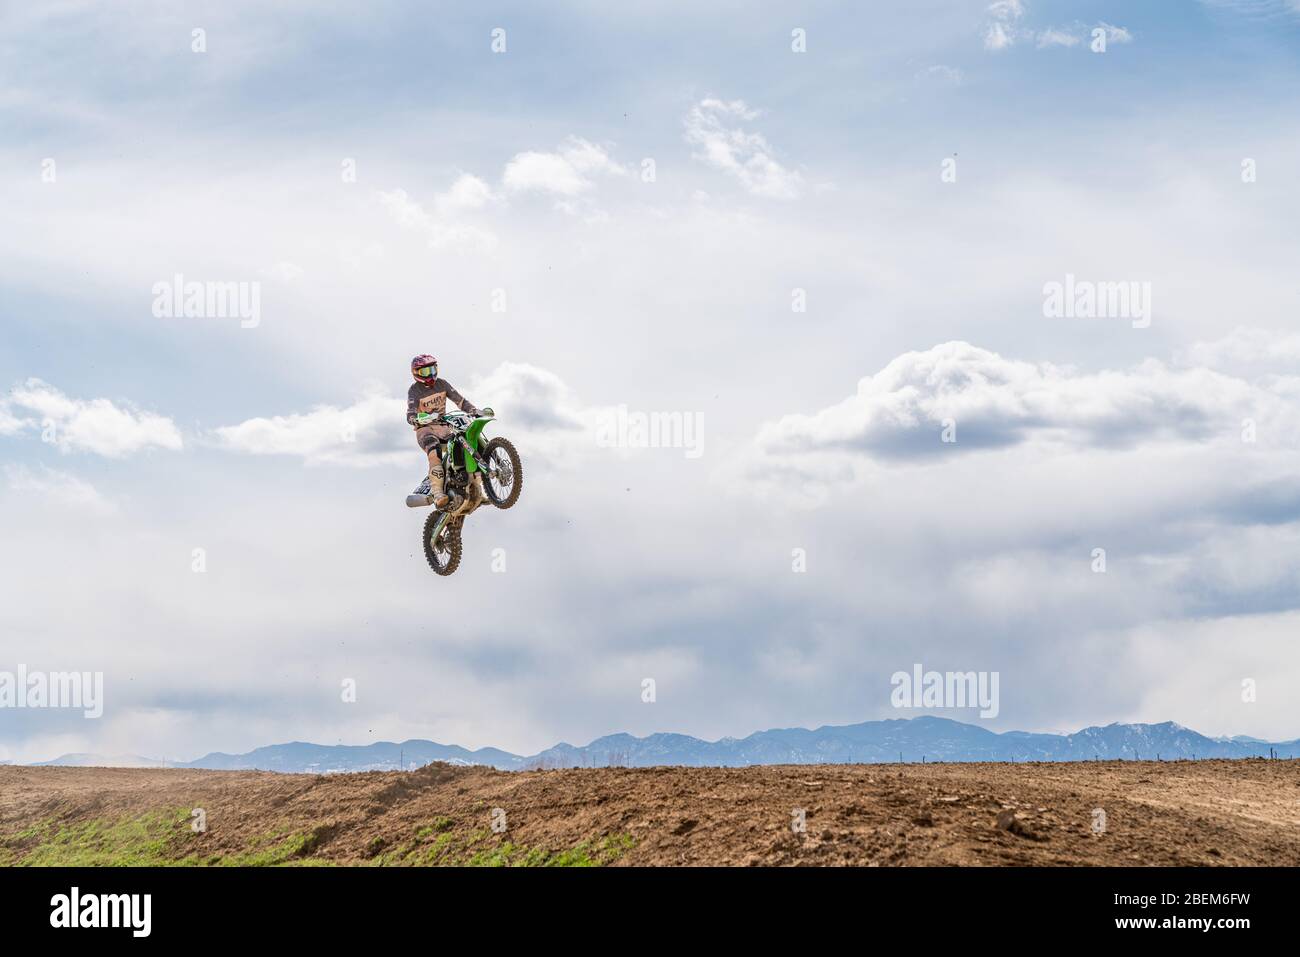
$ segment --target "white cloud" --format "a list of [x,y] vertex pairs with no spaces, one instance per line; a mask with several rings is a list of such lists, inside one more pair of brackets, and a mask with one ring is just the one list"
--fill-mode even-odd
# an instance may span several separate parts
[[426,230],[432,230],[433,220],[430,214],[418,203],[411,199],[408,193],[402,189],[396,189],[389,191],[381,191],[377,194],[380,202],[399,225]]
[[1239,327],[1227,335],[1215,340],[1195,343],[1176,354],[1178,362],[1183,365],[1216,368],[1232,368],[1277,365],[1288,367],[1300,361],[1300,333],[1287,333],[1249,327]]
[[984,45],[986,49],[996,52],[1004,50],[1013,45],[1017,38],[1017,31],[1010,24],[1024,16],[1024,8],[1019,0],[998,0],[987,8],[992,20],[987,27],[984,37]]
[[584,139],[571,137],[555,152],[526,151],[518,153],[507,163],[503,175],[504,188],[512,193],[543,192],[565,197],[574,197],[593,189],[595,175],[623,176],[627,173],[626,169],[613,161],[604,149]]
[[588,428],[592,410],[584,406],[560,377],[551,371],[525,363],[504,362],[486,377],[473,383],[472,392],[475,401],[492,407],[502,419],[503,427],[519,427],[533,432],[570,431]]
[[754,195],[778,199],[795,199],[802,193],[803,183],[801,175],[796,171],[788,169],[775,159],[772,148],[763,136],[728,124],[737,120],[754,120],[759,114],[741,100],[727,101],[707,98],[692,106],[685,120],[687,142],[699,148],[696,158],[735,177],[747,191]]
[[559,154],[528,151],[517,154],[507,165],[504,175],[505,187],[512,191],[544,191],[566,196],[573,196],[591,187],[591,182]]
[[[379,200],[398,224],[425,234],[431,249],[489,252],[497,246],[498,238],[493,232],[465,219],[470,215],[506,201],[484,179],[462,172],[448,189],[432,198],[432,213],[402,189],[378,192]],[[564,197],[556,204],[559,211],[575,214],[580,210],[572,200],[592,189],[596,175],[625,176],[626,170],[611,159],[604,149],[581,138],[569,137],[556,152],[521,152],[508,162],[503,172],[503,187],[506,194],[538,192]],[[600,218],[598,211],[592,211],[588,219],[593,222]]]
[[[213,430],[218,445],[228,451],[247,454],[296,456],[309,465],[380,466],[418,464],[421,454],[405,419],[406,398],[388,395],[376,388],[348,406],[319,405],[307,412],[255,418]],[[503,420],[502,431],[536,434],[560,431],[588,430],[592,416],[583,409],[572,392],[556,374],[524,363],[504,362],[485,378],[472,381],[462,392],[479,406],[491,406]]]
[[553,152],[526,151],[518,153],[505,165],[502,176],[502,193],[497,193],[483,178],[467,173],[460,174],[450,187],[432,198],[432,213],[401,189],[378,193],[380,201],[399,225],[426,233],[431,248],[489,251],[497,245],[497,236],[490,231],[465,219],[469,215],[505,203],[507,196],[540,193],[558,197],[555,208],[569,215],[583,214],[588,222],[603,221],[607,216],[592,205],[587,197],[595,187],[597,177],[624,177],[629,170],[612,159],[605,148],[578,137],[570,136]]
[[[1204,368],[1173,368],[1151,358],[1128,370],[1086,373],[1048,363],[1012,360],[965,342],[947,342],[922,352],[907,352],[888,363],[879,373],[861,379],[855,394],[816,413],[789,415],[761,427],[755,441],[760,459],[786,447],[806,448],[840,456],[841,475],[855,477],[854,462],[929,459],[978,449],[1003,448],[1033,442],[1099,448],[1128,448],[1160,441],[1240,443],[1241,424],[1245,418],[1255,419],[1261,432],[1285,443],[1290,432],[1282,426],[1300,413],[1300,396],[1285,383],[1257,384]],[[956,442],[940,441],[946,422],[955,422]]]
[[15,435],[31,425],[30,421],[15,416],[4,402],[0,400],[0,436],[6,436]]
[[253,418],[232,426],[219,427],[215,431],[218,444],[229,451],[258,455],[287,455],[301,457],[308,465],[337,464],[353,466],[392,464],[410,460],[418,453],[405,420],[405,403],[402,399],[372,392],[346,407],[320,405],[305,413]]
[[1006,49],[1012,45],[1014,41],[1012,33],[1001,23],[993,23],[988,26],[984,38],[984,47],[991,51],[1000,51]]
[[482,208],[496,198],[488,184],[481,179],[470,174],[461,174],[447,191],[435,196],[435,207],[440,215],[453,216],[457,214]]
[[1037,46],[1041,48],[1055,46],[1073,47],[1081,42],[1079,37],[1055,28],[1050,28],[1039,33],[1037,39]]
[[61,507],[79,507],[102,511],[112,511],[112,506],[93,485],[67,472],[42,466],[37,470],[12,465],[4,467],[8,486],[12,491],[24,495],[34,495]]
[[1127,43],[1131,42],[1133,38],[1131,33],[1126,29],[1122,27],[1109,24],[1103,21],[1097,25],[1106,31],[1106,36],[1107,42],[1111,44],[1120,43]]
[[[990,19],[984,32],[984,47],[991,52],[1001,52],[1021,41],[1033,41],[1039,49],[1056,47],[1070,48],[1080,45],[1090,32],[1083,24],[1076,22],[1068,27],[1048,27],[1037,31],[1019,26],[1018,22],[1024,18],[1026,11],[1020,0],[999,0],[986,8]],[[1127,29],[1100,21],[1098,28],[1105,30],[1107,43],[1127,43],[1132,41],[1132,35]]]
[[33,417],[23,421],[24,427],[41,427],[44,438],[63,452],[88,451],[105,457],[118,458],[149,448],[179,450],[184,446],[180,432],[170,418],[118,404],[106,398],[80,400],[68,396],[55,387],[36,378],[30,378],[21,386],[14,389],[5,403],[0,403],[0,432],[13,432],[14,415],[1,406],[27,411]]
[[470,224],[448,221],[444,216],[453,210],[462,211],[469,209],[483,196],[476,185],[483,181],[470,177],[475,183],[464,184],[465,177],[460,177],[448,192],[435,197],[435,205],[440,215],[432,215],[402,189],[380,191],[377,195],[381,204],[399,225],[423,233],[427,238],[429,249],[489,252],[497,245],[497,237],[489,230]]

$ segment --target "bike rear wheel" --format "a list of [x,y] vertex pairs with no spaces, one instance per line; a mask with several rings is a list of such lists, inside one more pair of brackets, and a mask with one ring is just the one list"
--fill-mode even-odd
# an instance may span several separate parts
[[460,531],[461,521],[452,517],[448,519],[434,540],[434,531],[442,513],[434,511],[427,516],[423,533],[423,545],[426,559],[431,569],[440,576],[451,575],[457,568],[462,556],[462,545]]

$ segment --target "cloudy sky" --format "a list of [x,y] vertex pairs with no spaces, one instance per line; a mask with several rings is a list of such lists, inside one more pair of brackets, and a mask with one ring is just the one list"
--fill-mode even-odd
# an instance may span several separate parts
[[[0,4],[0,669],[103,671],[104,717],[54,710],[0,710],[0,760],[41,760],[74,750],[187,758],[290,740],[355,743],[418,737],[525,753],[614,731],[723,735],[912,715],[890,707],[890,675],[912,667],[1000,673],[999,730],[1067,730],[1110,721],[1176,721],[1210,734],[1300,736],[1300,482],[1299,263],[1300,6],[1292,0],[1150,3],[983,2],[550,4],[116,3]],[[409,357],[425,351],[473,402],[494,406],[528,474],[520,504],[469,518],[461,570],[434,577],[419,552],[422,514],[403,505],[423,466],[403,417]],[[695,448],[641,448],[600,434],[618,411],[677,414],[701,429]],[[187,316],[158,302],[175,278],[257,291],[256,310]],[[1049,289],[1072,290],[1132,290],[1127,311],[1051,310]]]

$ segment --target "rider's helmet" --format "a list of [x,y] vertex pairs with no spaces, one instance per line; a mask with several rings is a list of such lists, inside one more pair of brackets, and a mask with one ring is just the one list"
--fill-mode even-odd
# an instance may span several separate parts
[[414,357],[411,362],[412,375],[416,382],[428,384],[433,382],[438,376],[436,357],[428,354],[422,354]]

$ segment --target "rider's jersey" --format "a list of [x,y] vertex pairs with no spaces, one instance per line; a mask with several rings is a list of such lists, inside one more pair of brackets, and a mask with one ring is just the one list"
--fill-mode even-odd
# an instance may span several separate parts
[[472,415],[477,415],[478,411],[469,400],[464,397],[443,378],[436,378],[431,383],[413,382],[408,391],[407,422],[414,427],[419,427],[416,417],[418,413],[428,413],[436,416],[445,413],[448,397],[463,411]]

